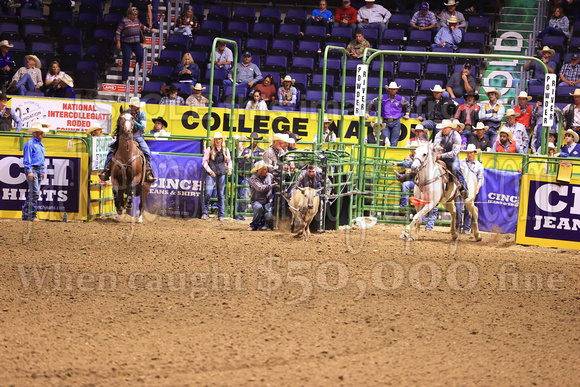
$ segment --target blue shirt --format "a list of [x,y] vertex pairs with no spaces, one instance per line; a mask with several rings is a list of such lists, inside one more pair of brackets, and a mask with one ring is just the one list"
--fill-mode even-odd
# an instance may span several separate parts
[[[533,75],[532,79],[538,79],[542,81],[546,80],[545,79],[545,73],[542,66],[538,63],[534,61],[530,65],[530,70],[533,70]],[[551,59],[546,64],[546,65],[554,70],[556,69],[557,65],[555,61]]]
[[578,143],[574,143],[571,145],[566,145],[562,146],[560,153],[560,157],[580,157],[580,146]]
[[45,153],[45,149],[44,144],[34,136],[25,143],[23,150],[23,163],[27,174],[32,172],[32,166],[41,166],[41,172],[44,173]]
[[[138,121],[134,119],[134,125],[137,130],[134,130],[133,136],[136,137],[141,136],[146,133],[145,132],[147,122],[146,117],[146,115],[144,111],[140,109],[138,113],[139,117]],[[119,117],[119,119],[117,123],[117,127],[119,125],[119,121],[121,117]]]
[[12,68],[14,65],[13,58],[12,60],[12,55],[10,52],[6,52],[6,57],[2,57],[4,56],[0,55],[0,68],[2,68],[8,66]]
[[[13,121],[16,122],[16,132],[22,131],[21,130],[23,126],[23,123],[19,117],[15,114],[13,109],[10,110],[10,114],[11,116]],[[0,111],[0,117],[3,117],[6,112],[7,107],[5,107],[5,109]]]
[[462,37],[462,32],[459,28],[455,28],[453,32],[451,31],[449,27],[442,27],[436,35],[434,40],[436,45],[440,47],[440,43],[444,42],[446,46],[448,45],[452,46],[461,43]]
[[320,16],[324,19],[325,19],[329,22],[333,22],[333,16],[331,11],[327,10],[326,10],[323,12],[322,12],[318,9],[317,9],[312,12],[312,17],[315,19],[319,17]]

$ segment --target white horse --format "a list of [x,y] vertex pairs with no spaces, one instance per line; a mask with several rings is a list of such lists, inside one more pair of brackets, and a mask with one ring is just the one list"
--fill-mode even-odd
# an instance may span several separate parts
[[[419,199],[418,204],[413,203],[417,209],[417,213],[401,235],[401,239],[412,241],[417,239],[418,232],[422,221],[422,217],[427,215],[432,209],[440,203],[442,203],[451,215],[451,227],[450,231],[453,239],[457,239],[456,222],[456,209],[453,201],[459,196],[459,192],[458,188],[451,177],[446,190],[444,189],[443,170],[436,162],[436,152],[432,144],[426,144],[417,148],[411,168],[417,175],[414,191],[414,198]],[[474,204],[477,188],[477,178],[473,173],[464,174],[469,194],[468,198],[464,200],[464,205],[471,214],[473,218],[473,224],[472,231],[474,236],[477,241],[481,241],[481,236],[478,227],[478,210]]]

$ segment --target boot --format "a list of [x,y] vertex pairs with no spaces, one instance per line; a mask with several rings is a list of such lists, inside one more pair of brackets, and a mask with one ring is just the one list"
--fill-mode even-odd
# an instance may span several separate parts
[[15,81],[13,81],[8,85],[7,90],[7,94],[11,94],[12,95],[16,94],[17,90],[17,86],[16,88],[17,82]]
[[396,171],[394,171],[396,178],[399,182],[403,183],[405,181],[406,175],[407,174],[402,174]]
[[459,191],[460,193],[460,197],[464,200],[468,198],[469,194],[468,190],[464,187],[462,186]]
[[111,170],[111,163],[109,162],[104,168],[102,172],[98,175],[100,180],[103,181],[108,181],[110,176]]
[[147,163],[147,167],[145,181],[148,183],[153,183],[157,180],[153,173],[152,169],[149,163]]

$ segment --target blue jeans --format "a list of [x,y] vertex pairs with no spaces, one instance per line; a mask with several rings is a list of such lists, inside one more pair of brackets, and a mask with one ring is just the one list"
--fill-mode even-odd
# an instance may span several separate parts
[[[238,177],[238,184],[237,193],[238,199],[243,200],[248,200],[250,197],[250,187],[249,189],[250,176],[243,177]],[[246,213],[248,204],[247,202],[238,201],[237,208],[238,215],[240,219],[245,216],[241,214]],[[240,185],[246,185],[249,187],[240,187]]]
[[493,147],[499,136],[497,129],[491,127],[491,125],[489,125],[489,123],[484,122],[485,125],[490,127],[486,133],[490,141],[490,147]]
[[143,49],[140,43],[126,43],[122,42],[121,45],[123,57],[122,72],[122,82],[127,81],[129,74],[130,63],[131,57],[131,53],[135,53],[136,58],[136,62],[140,64],[140,68],[142,71],[143,57]]
[[557,36],[566,36],[562,30],[553,27],[548,25],[537,35],[537,38],[540,39],[544,36],[546,35]]
[[204,204],[202,212],[202,215],[208,215],[208,209],[212,192],[214,188],[214,185],[217,185],[218,218],[223,218],[225,211],[225,201],[224,197],[225,193],[225,189],[226,175],[216,175],[215,178],[210,175],[206,173],[205,181]]
[[464,204],[462,199],[459,197],[455,199],[456,211],[457,209],[456,218],[456,230],[459,231],[463,230],[465,232],[470,232],[471,229],[472,217],[471,213],[465,208],[465,214],[463,214]]
[[273,208],[273,203],[271,202],[264,204],[256,201],[252,203],[253,214],[253,218],[250,226],[255,230],[264,225],[266,225],[272,229],[273,223],[273,216],[272,212]]
[[[219,66],[216,66],[216,69],[222,69],[226,71],[228,71],[233,67],[230,65],[223,65]],[[208,62],[207,67],[208,70],[211,69],[211,63],[209,63]]]
[[183,27],[179,27],[175,28],[175,34],[180,35],[185,35],[189,37],[190,39],[192,36],[192,32],[190,27],[188,26],[181,26]]
[[152,27],[155,28],[159,28],[158,14],[158,10],[160,2],[160,0],[152,0]]
[[[438,213],[438,208],[436,205],[428,214],[428,218],[424,217],[422,218],[422,222],[426,222],[426,230],[430,230],[433,229]],[[414,181],[406,181],[401,184],[401,191],[404,193],[412,192],[415,186]],[[408,201],[408,195],[401,195],[400,207],[407,207]]]
[[327,19],[323,18],[319,21],[316,20],[311,17],[309,17],[306,21],[305,25],[310,25],[321,26],[325,27],[327,35],[330,31],[328,21]]
[[428,138],[432,141],[435,137],[437,133],[441,131],[441,129],[436,128],[437,124],[435,121],[431,120],[425,120],[421,122],[422,126],[428,131],[432,131]]
[[[151,164],[151,153],[149,148],[146,142],[143,137],[139,136],[135,136],[134,139],[139,145],[144,154],[145,160],[146,158],[147,163]],[[105,161],[105,166],[111,162],[112,158],[116,152],[117,150],[118,149],[110,148]]]
[[35,91],[35,84],[32,79],[28,73],[25,73],[17,83],[16,88],[17,86],[17,94],[20,95],[25,95],[27,91]]
[[26,177],[28,184],[28,188],[27,197],[22,209],[22,220],[31,221],[37,217],[37,209],[38,201],[40,194],[40,184],[42,180],[42,171],[33,168],[32,172],[34,176],[33,180],[30,180],[27,175]]
[[382,41],[383,34],[386,29],[386,24],[381,22],[377,23],[358,23],[358,28],[363,29],[361,30],[368,29],[378,29],[379,33],[378,34],[378,43],[380,44]]
[[[541,79],[529,79],[528,84],[528,86],[536,85],[541,86],[543,86],[544,82],[544,80],[543,78]],[[541,75],[543,76],[543,74]]]
[[351,28],[352,33],[351,38],[354,36],[355,32],[357,29],[357,23],[350,23],[346,25],[346,26],[338,22],[334,22],[333,27],[336,28]]
[[457,156],[453,158],[441,158],[442,161],[444,161],[448,169],[456,176],[459,181],[463,186],[466,190],[468,188],[463,175],[462,170],[460,167],[460,165],[458,157]]
[[[401,184],[401,192],[405,194],[411,192],[412,194],[415,185],[414,181],[410,180],[406,181]],[[408,196],[406,195],[401,195],[400,203],[400,207],[407,207],[408,203]]]
[[398,146],[400,131],[401,128],[400,119],[397,119],[390,122],[383,118],[383,122],[387,125],[381,132],[382,138],[388,138],[391,146],[396,147]]
[[[246,82],[239,82],[236,84],[236,88],[241,88],[248,89],[249,87],[248,83]],[[224,79],[223,82],[224,87],[227,86],[233,86],[233,81],[229,79]]]

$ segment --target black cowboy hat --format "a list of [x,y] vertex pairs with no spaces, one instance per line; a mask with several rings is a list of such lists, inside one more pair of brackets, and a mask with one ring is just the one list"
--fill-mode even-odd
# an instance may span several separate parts
[[158,121],[162,123],[166,129],[168,126],[168,124],[161,116],[153,119],[152,120],[153,124],[154,123]]
[[171,85],[170,86],[168,90],[168,92],[180,91],[180,88],[178,88],[174,85],[173,84]]
[[295,133],[291,132],[288,133],[289,137],[295,140],[295,142],[297,142],[301,140],[301,137]]
[[263,139],[263,137],[259,136],[258,133],[254,132],[252,132],[249,137],[252,140],[258,140],[258,141]]
[[476,94],[473,90],[468,92],[464,95],[464,98],[467,98],[469,96],[473,96],[477,102],[479,100],[479,96],[480,95]]
[[0,100],[7,99],[5,100],[9,100],[12,98],[8,97],[5,93],[0,93]]

